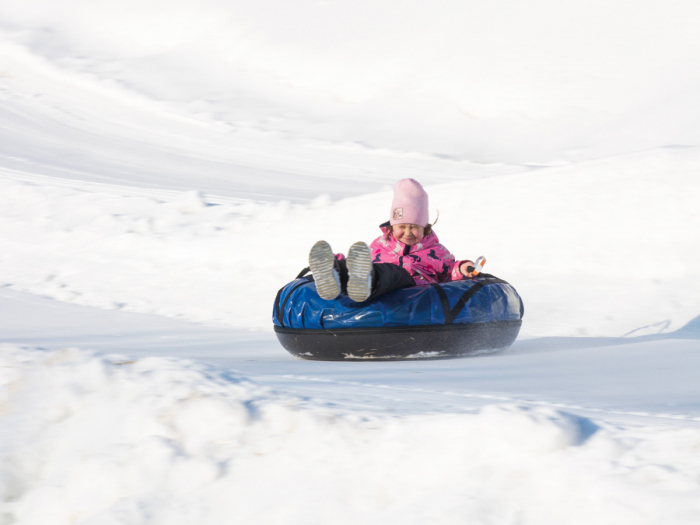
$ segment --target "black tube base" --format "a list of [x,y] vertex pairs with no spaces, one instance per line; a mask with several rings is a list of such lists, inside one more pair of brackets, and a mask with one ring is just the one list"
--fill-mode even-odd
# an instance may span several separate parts
[[277,337],[284,348],[296,357],[312,360],[375,360],[440,359],[462,357],[491,353],[509,347],[516,339],[521,326],[521,320],[466,324],[388,327],[328,330],[316,329],[293,329],[274,326]]

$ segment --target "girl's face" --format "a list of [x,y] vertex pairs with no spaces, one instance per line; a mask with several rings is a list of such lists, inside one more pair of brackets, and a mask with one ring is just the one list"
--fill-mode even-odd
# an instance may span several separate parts
[[392,228],[393,236],[399,241],[407,245],[411,246],[416,244],[424,238],[425,227],[414,224],[395,224]]

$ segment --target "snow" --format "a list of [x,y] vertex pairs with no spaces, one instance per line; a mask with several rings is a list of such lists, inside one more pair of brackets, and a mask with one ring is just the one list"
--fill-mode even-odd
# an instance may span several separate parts
[[472,1],[401,2],[359,0],[355,2],[304,0],[293,4],[272,0],[255,2],[208,0],[93,2],[86,0],[25,0],[5,2],[2,21],[10,39],[78,76],[121,85],[160,101],[160,107],[172,107],[237,132],[250,128],[293,141],[360,142],[371,147],[444,154],[479,162],[544,163],[569,158],[576,160],[674,144],[697,143],[698,36],[696,26],[700,8],[694,2],[652,0],[645,2],[592,0],[581,5],[542,0],[525,3],[507,0],[486,4]]
[[[105,308],[116,308],[244,328],[270,329],[271,296],[307,265],[308,249],[322,237],[341,253],[360,238],[371,243],[392,199],[388,191],[332,202],[325,196],[304,204],[258,202],[212,197],[197,191],[179,192],[73,182],[55,186],[47,181],[29,181],[0,169],[0,222],[8,232],[0,240],[1,282],[6,286],[62,300]],[[559,335],[620,336],[654,324],[661,331],[674,331],[700,313],[700,276],[695,270],[697,253],[686,240],[700,237],[700,189],[695,174],[700,166],[700,148],[680,148],[648,152],[544,170],[429,186],[433,216],[441,215],[436,231],[449,250],[462,258],[488,257],[487,270],[513,283],[525,299],[527,314],[523,335]]]
[[37,346],[57,351],[72,346],[138,357],[152,356],[190,358],[243,374],[258,384],[289,394],[314,405],[331,406],[343,411],[370,412],[388,415],[444,412],[448,413],[474,409],[495,401],[560,408],[625,424],[647,419],[655,424],[692,423],[700,418],[697,377],[700,355],[697,351],[698,320],[679,331],[636,337],[551,337],[521,338],[505,352],[476,359],[394,362],[321,362],[296,359],[282,350],[273,333],[240,330],[223,326],[216,327],[120,310],[103,310],[53,300],[4,288],[0,290],[0,331],[5,342],[24,347]]
[[294,400],[281,398],[248,382],[245,376],[189,361],[170,358],[102,356],[76,350],[42,351],[3,347],[3,367],[11,367],[10,388],[16,391],[12,418],[25,420],[18,432],[2,444],[12,452],[3,465],[5,492],[17,502],[6,506],[20,523],[192,523],[225,523],[233,518],[242,523],[288,523],[292,522],[383,523],[388,519],[416,524],[435,518],[444,523],[460,522],[467,516],[486,521],[537,523],[546,520],[584,524],[602,515],[614,522],[654,523],[658,522],[691,523],[700,516],[700,460],[700,429],[631,430],[597,426],[592,420],[551,408],[492,403],[474,414],[413,415],[397,419],[296,410]]
[[[698,5],[691,2],[491,2],[302,1],[298,2],[7,0],[0,10],[0,525],[114,525],[200,523],[580,523],[687,524],[700,522],[700,335],[697,260],[700,253],[700,166]],[[306,265],[308,248],[323,237],[340,253],[357,240],[371,241],[386,217],[394,181],[412,176],[427,186],[440,240],[459,257],[487,256],[486,270],[513,283],[525,301],[522,335],[509,350],[468,360],[309,362],[287,355],[270,330],[274,293]]]

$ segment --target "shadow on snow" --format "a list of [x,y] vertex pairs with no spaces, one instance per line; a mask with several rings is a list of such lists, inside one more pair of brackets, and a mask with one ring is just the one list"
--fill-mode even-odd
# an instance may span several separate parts
[[[507,350],[503,353],[519,353],[581,349],[641,343],[647,342],[669,340],[700,340],[700,316],[698,316],[679,329],[672,332],[647,335],[614,337],[546,337],[518,340]],[[649,327],[643,327],[632,331],[628,335],[632,334],[637,331]]]

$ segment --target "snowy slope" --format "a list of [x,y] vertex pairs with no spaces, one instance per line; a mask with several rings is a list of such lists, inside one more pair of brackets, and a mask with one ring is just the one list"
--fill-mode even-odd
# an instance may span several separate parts
[[[673,334],[641,338],[544,338],[519,341],[506,354],[452,361],[388,363],[325,363],[296,360],[280,349],[272,334],[217,329],[139,314],[81,307],[11,291],[0,292],[0,330],[10,345],[1,346],[0,379],[10,397],[0,401],[0,476],[5,523],[62,524],[82,520],[87,523],[229,523],[233,515],[241,523],[383,523],[396,520],[407,523],[501,522],[540,523],[555,519],[559,523],[692,523],[698,519],[700,421],[697,326]],[[97,349],[102,355],[65,347],[74,345]],[[27,345],[40,344],[44,350],[27,349]],[[188,356],[196,361],[159,356]]]
[[[0,171],[0,224],[6,233],[0,240],[0,282],[13,288],[76,303],[259,329],[270,329],[271,297],[305,265],[309,247],[321,237],[342,253],[356,240],[373,240],[392,200],[389,191],[333,202],[320,196],[309,205],[232,201],[195,192],[179,193],[64,182],[60,185],[9,179],[15,173]],[[488,270],[514,284],[524,298],[526,313],[523,335],[576,335],[617,336],[676,330],[700,313],[700,277],[695,269],[700,235],[700,185],[696,181],[700,166],[700,149],[694,148],[660,150],[558,168],[428,187],[434,216],[441,214],[436,230],[442,242],[460,258],[488,257]]]
[[248,127],[267,135],[332,143],[359,142],[370,147],[451,155],[478,162],[543,163],[569,158],[575,160],[673,144],[697,143],[698,51],[700,40],[696,30],[700,9],[695,2],[651,0],[646,2],[594,0],[581,4],[542,0],[525,3],[509,0],[486,4],[474,1],[401,2],[360,0],[355,2],[306,0],[292,3],[270,0],[255,2],[208,0],[94,2],[87,0],[14,0],[4,2],[0,20],[10,39],[61,67],[103,83],[116,83],[189,114],[216,121],[235,130]]
[[425,182],[437,182],[520,171],[522,166],[494,162],[486,163],[448,157],[431,152],[425,153],[382,148],[361,142],[332,141],[327,138],[311,139],[302,135],[274,133],[245,122],[230,123],[208,113],[191,112],[162,100],[155,100],[118,82],[109,76],[103,78],[76,71],[37,55],[18,42],[15,33],[3,31],[0,27],[0,166],[14,171],[16,177],[34,179],[40,175],[100,183],[123,184],[154,189],[189,190],[198,189],[225,196],[267,201],[286,199],[307,202],[321,194],[329,194],[334,198],[377,191],[399,177],[422,177]]
[[525,165],[544,166],[676,145],[697,145],[700,83],[698,5],[688,1],[608,2],[594,0],[581,5],[545,0],[527,3],[505,0],[485,5],[479,2],[306,1],[290,3],[273,0],[254,2],[128,0],[116,3],[81,0],[5,0],[0,15],[0,165],[33,173],[141,186],[193,189],[267,199],[316,197],[321,192],[337,197],[374,192],[398,178],[411,175],[430,183],[515,171]]
[[335,410],[388,415],[403,415],[473,411],[490,403],[513,403],[562,409],[620,424],[688,425],[700,421],[700,386],[697,380],[700,317],[675,332],[635,337],[550,337],[520,338],[510,349],[498,354],[472,359],[380,363],[310,362],[294,358],[282,349],[273,333],[208,326],[151,315],[86,307],[5,289],[0,290],[0,329],[4,342],[25,347],[34,346],[54,350],[77,347],[141,358],[151,356],[189,358],[235,371],[257,383],[296,397],[296,404],[331,407]]
[[23,524],[104,523],[231,523],[379,523],[472,522],[483,523],[695,523],[700,517],[700,465],[697,452],[700,441],[700,428],[601,424],[559,408],[498,403],[488,405],[476,412],[407,416],[393,419],[318,409],[299,410],[294,401],[261,389],[236,372],[170,358],[101,356],[75,350],[31,351],[5,345],[1,365],[9,370],[15,410],[3,419],[17,431],[0,435],[2,450],[10,453],[3,458],[4,511]]
[[[273,523],[691,524],[700,522],[700,335],[697,260],[700,253],[700,109],[700,6],[690,1],[490,2],[301,1],[135,0],[6,0],[0,4],[0,525],[91,525]],[[393,182],[411,176],[427,185],[440,239],[459,257],[487,256],[487,270],[510,281],[524,297],[526,312],[520,340],[498,355],[450,361],[383,363],[321,363],[294,359],[279,346],[269,328],[274,292],[305,266],[308,247],[322,237],[341,253],[355,240],[371,241],[388,212]]]

